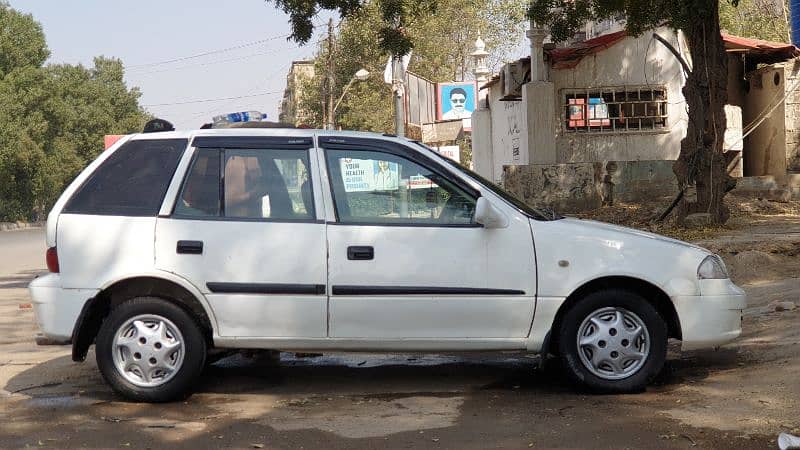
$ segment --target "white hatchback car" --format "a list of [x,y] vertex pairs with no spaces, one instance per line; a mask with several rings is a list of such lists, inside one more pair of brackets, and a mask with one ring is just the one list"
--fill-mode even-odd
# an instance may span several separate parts
[[72,344],[73,360],[83,361],[91,344],[95,342],[97,363],[106,381],[124,397],[141,401],[166,401],[187,395],[204,366],[209,349],[260,349],[306,351],[521,351],[561,356],[570,377],[597,392],[639,391],[663,368],[669,338],[681,339],[683,349],[714,348],[739,336],[746,295],[729,280],[722,259],[697,246],[618,226],[560,217],[527,206],[487,181],[414,141],[376,134],[279,129],[244,129],[151,133],[128,136],[104,153],[76,178],[54,206],[47,223],[48,273],[29,284],[38,323],[47,341]]

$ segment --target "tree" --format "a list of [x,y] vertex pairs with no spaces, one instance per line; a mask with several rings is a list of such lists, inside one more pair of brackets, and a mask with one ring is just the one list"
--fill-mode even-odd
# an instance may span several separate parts
[[788,0],[740,0],[738,6],[734,6],[727,0],[720,0],[720,24],[722,29],[734,35],[778,42],[790,42],[788,15]]
[[[626,19],[626,30],[633,35],[639,35],[650,29],[664,24],[683,31],[687,39],[692,63],[683,91],[688,107],[688,119],[687,133],[681,144],[680,154],[673,168],[683,195],[677,208],[679,223],[692,213],[710,213],[712,223],[723,223],[729,218],[729,212],[723,202],[724,195],[735,186],[735,181],[728,175],[726,158],[722,150],[726,121],[724,109],[727,99],[727,58],[720,30],[719,4],[717,0],[546,0],[534,0],[528,14],[536,23],[549,26],[554,39],[560,41],[572,36],[585,21],[622,16]],[[735,7],[739,0],[730,0]]]
[[[471,80],[472,59],[469,55],[475,40],[480,32],[492,52],[490,56],[496,65],[517,44],[526,22],[527,0],[438,0],[435,14],[420,15],[406,22],[404,29],[414,47],[410,67],[415,73],[433,81]],[[387,62],[387,49],[375,44],[381,39],[380,30],[384,23],[382,14],[383,0],[367,1],[343,20],[338,28],[334,53],[336,83],[332,91],[336,99],[357,70],[365,68],[374,74],[366,81],[353,84],[337,110],[336,123],[344,128],[385,132],[393,132],[393,116],[390,87],[383,82],[382,74]],[[329,57],[326,43],[321,45],[315,60],[315,77],[299,89],[301,108],[312,113],[314,125],[321,126],[327,62]]]
[[45,37],[40,26],[30,14],[21,14],[15,10],[11,9],[7,2],[0,0],[0,78],[7,74],[15,67],[34,66],[41,66],[50,55],[46,45]]
[[10,8],[7,3],[0,2],[0,110],[0,221],[15,220],[42,220],[69,181],[102,151],[104,134],[124,134],[140,130],[148,115],[138,106],[139,90],[125,87],[122,62],[116,59],[97,57],[92,68],[62,64],[42,66],[49,54],[41,27],[30,15],[24,15]]
[[[383,0],[378,3],[382,21],[377,30],[379,46],[387,53],[394,55],[405,55],[409,53],[414,45],[411,37],[407,34],[406,27],[413,24],[416,19],[432,14],[436,11],[437,0]],[[290,24],[292,28],[292,38],[296,41],[304,44],[309,41],[313,33],[314,27],[312,19],[321,9],[338,11],[341,17],[349,17],[359,12],[364,5],[370,3],[368,0],[273,0],[277,6],[290,16]]]

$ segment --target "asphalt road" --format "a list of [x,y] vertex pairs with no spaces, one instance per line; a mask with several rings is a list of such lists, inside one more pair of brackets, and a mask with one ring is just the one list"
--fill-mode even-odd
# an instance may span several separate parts
[[45,243],[44,230],[41,228],[9,231],[4,232],[0,230],[0,277],[6,277],[13,276],[17,274],[35,270],[46,271],[45,258],[46,245]]
[[85,364],[72,363],[67,347],[38,347],[32,342],[36,329],[25,284],[45,267],[43,230],[0,232],[0,448],[306,448],[428,448],[432,449],[465,448],[721,448],[775,448],[774,436],[738,432],[724,427],[698,428],[675,419],[671,411],[686,403],[710,416],[718,413],[706,400],[681,394],[683,387],[711,383],[716,373],[728,373],[746,363],[736,349],[671,357],[669,369],[656,386],[641,394],[624,396],[596,396],[581,394],[565,383],[557,367],[539,371],[536,358],[511,354],[445,355],[328,355],[311,358],[282,353],[280,361],[236,355],[210,366],[197,386],[197,393],[185,402],[157,405],[129,403],[114,395],[98,375],[92,352]]

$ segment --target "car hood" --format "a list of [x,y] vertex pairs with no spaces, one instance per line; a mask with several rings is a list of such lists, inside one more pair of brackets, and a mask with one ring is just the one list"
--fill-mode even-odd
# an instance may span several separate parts
[[611,232],[629,236],[632,238],[639,238],[657,241],[681,247],[687,247],[707,253],[711,253],[708,250],[696,245],[661,235],[621,226],[597,221],[569,218],[565,218],[563,221],[576,224],[588,230],[592,230],[598,232]]

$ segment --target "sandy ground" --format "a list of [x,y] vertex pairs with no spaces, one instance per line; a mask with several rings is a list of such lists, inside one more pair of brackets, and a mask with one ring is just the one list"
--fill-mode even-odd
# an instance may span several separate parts
[[0,448],[378,448],[719,448],[776,448],[776,435],[783,430],[800,434],[800,309],[776,312],[769,306],[774,300],[800,302],[800,259],[794,251],[800,247],[800,216],[784,214],[753,216],[734,227],[702,233],[701,244],[722,253],[737,280],[750,294],[742,338],[716,351],[681,353],[672,348],[666,370],[655,385],[642,394],[623,396],[585,396],[564,382],[557,367],[537,368],[539,359],[515,354],[437,355],[329,355],[307,358],[282,353],[280,361],[232,356],[211,366],[188,401],[162,405],[133,404],[116,397],[99,377],[92,352],[84,365],[71,362],[67,347],[37,347],[32,339],[36,329],[25,284],[43,268],[43,233],[39,230],[0,232]]

